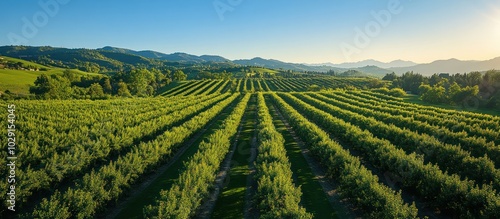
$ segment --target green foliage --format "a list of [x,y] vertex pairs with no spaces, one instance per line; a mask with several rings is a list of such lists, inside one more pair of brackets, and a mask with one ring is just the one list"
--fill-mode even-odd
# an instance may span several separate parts
[[185,168],[178,179],[169,190],[164,190],[160,193],[160,197],[155,205],[146,207],[144,211],[146,218],[187,218],[192,217],[196,210],[201,205],[201,201],[208,196],[211,187],[216,177],[217,172],[222,161],[229,150],[231,143],[231,137],[236,134],[240,122],[248,102],[250,98],[250,94],[246,94],[234,109],[233,111],[223,122],[222,128],[216,131],[200,144],[198,152],[185,164]]
[[[88,121],[92,118],[102,118],[102,115],[88,116],[83,119],[79,118],[78,121],[96,126],[88,131],[87,125],[79,126],[68,124],[72,127],[82,127],[86,131],[78,135],[77,142],[87,139],[91,151],[83,148],[65,148],[66,153],[53,153],[57,149],[52,149],[52,153],[44,154],[54,161],[47,164],[47,166],[55,166],[53,174],[64,174],[54,183],[55,177],[49,177],[45,189],[51,188],[50,183],[54,184],[98,160],[107,158],[111,152],[115,153],[128,148],[125,153],[121,153],[117,158],[110,161],[101,166],[96,166],[82,177],[77,179],[62,195],[55,194],[44,200],[35,209],[32,217],[36,217],[48,207],[46,203],[59,203],[60,209],[68,209],[71,218],[94,218],[99,210],[111,201],[117,201],[124,191],[142,175],[160,163],[164,159],[170,156],[179,144],[203,127],[226,107],[237,98],[238,94],[230,95],[210,95],[205,98],[175,98],[167,102],[164,98],[156,99],[138,100],[140,104],[134,100],[118,100],[122,107],[136,107],[129,116],[108,116],[116,121],[128,121],[129,127],[110,122],[105,124]],[[161,111],[134,121],[137,116],[138,111],[156,104],[164,106],[159,108]],[[109,113],[117,111],[99,103],[82,102],[82,106],[89,107],[93,113],[98,107]],[[172,125],[187,118],[191,118],[178,126],[162,131],[163,127]],[[26,183],[34,179],[38,180],[43,179],[33,174],[22,176],[28,179]],[[156,133],[157,137],[149,141],[134,142]],[[47,214],[47,218],[56,218],[58,211]],[[27,186],[22,188],[36,190],[37,187]],[[199,112],[211,105],[214,105],[206,111]],[[60,147],[66,147],[66,144],[56,144]],[[49,139],[56,139],[57,133]],[[61,136],[74,136],[65,134]],[[118,133],[117,137],[112,133]],[[82,109],[81,112],[88,112]],[[146,109],[146,112],[152,109]],[[92,139],[88,139],[90,135]],[[51,148],[55,147],[51,144]]]
[[384,80],[389,81],[393,81],[399,77],[393,72],[391,73],[387,74],[381,79]]
[[384,79],[393,81],[393,87],[401,88],[414,94],[420,94],[423,101],[435,104],[447,104],[468,106],[472,102],[476,107],[481,106],[491,109],[500,109],[500,71],[490,70],[483,74],[479,72],[475,72],[451,75],[447,74],[435,74],[429,77],[423,77],[422,75],[411,72],[407,72],[400,77],[395,76],[395,74],[388,74]]
[[402,179],[404,185],[416,189],[421,196],[427,199],[438,208],[452,212],[458,216],[465,217],[482,217],[495,218],[500,216],[500,200],[495,191],[490,185],[484,185],[480,188],[475,185],[474,181],[468,180],[461,180],[459,176],[446,174],[435,165],[427,164],[413,153],[409,155],[402,150],[398,148],[387,140],[378,138],[371,133],[356,126],[342,120],[303,102],[289,94],[279,94],[301,112],[305,114],[310,119],[319,124],[344,142],[348,143],[357,150],[362,152],[370,162],[379,167],[384,171],[389,171],[398,174]]
[[187,79],[187,75],[181,70],[175,70],[175,71],[172,76],[172,79],[175,81],[182,81]]
[[119,82],[117,85],[118,87],[117,91],[117,95],[121,97],[130,97],[132,96],[128,88],[127,84],[123,82]]
[[35,86],[30,87],[30,93],[35,94],[45,99],[69,99],[73,92],[70,81],[64,77],[58,75],[54,75],[48,76],[43,74],[36,78]]
[[311,85],[308,87],[308,91],[320,91],[321,89],[321,87],[317,85]]
[[[343,78],[327,76],[321,76],[323,77],[301,78],[266,79],[268,78],[260,79],[250,78],[227,80],[228,84],[220,89],[220,92],[244,92],[267,91],[281,91],[285,92],[298,91],[311,91],[330,90],[339,88],[346,89],[357,89],[371,86],[372,83],[382,83],[379,79],[356,78]],[[182,95],[203,94],[207,84],[206,83],[202,83],[198,80],[193,81],[189,81],[185,83],[179,83],[177,87],[172,87],[164,93],[170,95]],[[197,90],[203,90],[198,93]]]
[[91,99],[101,99],[105,97],[103,88],[102,87],[99,83],[94,83],[89,87],[88,94],[88,96],[89,94]]
[[446,91],[444,87],[437,85],[430,87],[432,86],[426,85],[421,85],[419,88],[421,96],[420,98],[424,101],[431,103],[442,103],[447,102],[447,100]]
[[384,88],[372,89],[372,91],[380,93],[391,96],[396,97],[402,97],[406,96],[406,92],[403,89],[399,88],[394,88],[390,89],[383,87]]
[[256,176],[258,183],[257,193],[256,195],[261,218],[313,218],[312,214],[306,212],[304,208],[299,205],[302,193],[300,188],[294,186],[290,164],[286,155],[283,136],[276,130],[273,124],[271,116],[267,107],[262,93],[258,93],[258,116],[259,120],[258,131],[258,154],[256,160],[257,171]]
[[477,85],[472,87],[467,86],[462,88],[457,84],[459,83],[453,82],[450,86],[447,79],[442,79],[436,84],[432,86],[423,84],[419,87],[421,95],[420,98],[422,100],[431,103],[450,103],[460,105],[465,101],[470,100],[473,98],[478,98],[479,91],[479,87]]
[[[411,191],[425,206],[441,211],[444,216],[471,218],[498,218],[500,206],[498,191],[500,185],[498,165],[500,161],[500,148],[499,117],[489,115],[407,103],[403,99],[372,91],[358,90],[337,90],[333,92],[280,94],[266,93],[287,119],[295,132],[306,144],[311,153],[327,171],[327,177],[337,183],[339,194],[369,218],[411,218],[416,216],[416,207],[402,200],[400,193],[385,186],[364,165],[391,176],[404,191]],[[129,192],[130,187],[147,173],[154,170],[160,163],[168,161],[183,142],[201,129],[218,114],[235,102],[239,95],[222,92],[229,89],[230,81],[207,80],[180,83],[177,94],[169,97],[121,99],[100,101],[80,100],[8,100],[20,109],[16,122],[19,153],[23,162],[15,172],[19,178],[16,205],[22,210],[35,205],[34,211],[26,212],[26,217],[41,218],[94,218]],[[262,217],[310,217],[300,206],[301,193],[309,192],[293,185],[288,157],[282,147],[282,138],[272,125],[261,93],[257,95],[259,102],[258,151],[256,179],[259,183],[255,200]],[[185,177],[163,193],[162,204],[152,212],[172,212],[171,217],[190,217],[210,190],[218,167],[229,147],[230,136],[238,127],[225,122],[226,126],[207,139],[196,157],[183,171]],[[306,86],[312,79],[255,80],[248,78],[245,83],[248,90],[265,88],[297,90],[299,86]],[[442,80],[437,84],[446,89],[448,98],[459,97],[461,92],[481,95],[480,89],[464,86],[454,81],[446,85]],[[72,95],[106,94],[100,78],[87,88],[72,86]],[[36,89],[52,90],[51,84],[63,80],[69,87],[70,81],[63,76],[43,75],[37,83]],[[6,193],[7,181],[0,181],[0,192]],[[7,172],[7,165],[0,165],[0,172]],[[95,79],[82,77],[86,83]],[[239,88],[244,87],[243,80],[239,80]],[[42,201],[30,204],[40,196]],[[115,89],[114,79],[108,78]],[[349,151],[356,151],[356,156],[352,156]],[[341,145],[331,138],[341,140]],[[7,160],[4,152],[1,160]]]
[[402,76],[397,78],[393,80],[393,84],[392,85],[393,87],[402,88],[403,90],[411,92],[413,94],[419,94],[420,90],[419,91],[419,86],[423,83],[427,83],[427,79],[421,75],[411,72],[407,72],[402,75]]
[[109,77],[106,77],[101,79],[100,84],[102,86],[104,93],[109,94],[111,94],[113,90],[113,88],[111,84],[111,81]]
[[[378,111],[370,110],[370,105],[363,108],[354,106],[346,102],[352,102],[347,99],[337,97],[337,95],[328,95],[329,99],[325,96],[317,94],[307,94],[309,95],[296,94],[300,99],[328,113],[369,131],[375,136],[384,139],[390,140],[393,144],[409,153],[415,152],[424,156],[424,161],[436,164],[444,171],[462,176],[474,180],[480,185],[491,184],[494,189],[500,189],[500,171],[496,171],[494,163],[490,159],[483,157],[472,157],[469,152],[464,150],[458,145],[445,144],[441,142],[436,138],[424,133],[420,128],[418,133],[408,130],[421,124],[405,120],[400,117],[393,116],[390,114],[378,113]],[[396,126],[390,126],[373,118],[386,118],[387,122],[392,124],[396,124],[402,127],[410,127],[407,129],[403,129]],[[430,134],[439,133],[447,133],[445,129],[433,132],[429,132]]]
[[[378,178],[374,176],[363,166],[358,158],[353,156],[346,150],[336,142],[329,138],[327,133],[322,130],[315,124],[310,122],[294,108],[310,108],[310,106],[304,105],[295,105],[292,107],[276,94],[271,94],[280,110],[287,116],[289,121],[303,141],[305,141],[314,155],[318,157],[328,172],[328,177],[334,179],[340,183],[341,194],[342,198],[347,198],[354,204],[361,209],[366,216],[372,218],[414,218],[418,215],[415,205],[410,206],[404,202],[400,195],[378,182]],[[283,94],[283,98],[291,96]],[[329,117],[321,117],[324,119]]]

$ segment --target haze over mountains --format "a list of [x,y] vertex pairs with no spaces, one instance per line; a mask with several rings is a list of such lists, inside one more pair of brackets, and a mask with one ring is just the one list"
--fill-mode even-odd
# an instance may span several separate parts
[[11,46],[2,46],[0,49],[0,55],[10,56],[16,58],[27,58],[35,62],[38,57],[49,58],[56,62],[60,61],[93,62],[100,63],[107,62],[116,65],[117,61],[127,65],[144,64],[148,64],[160,60],[168,62],[196,64],[225,63],[231,65],[246,65],[285,70],[323,72],[334,71],[337,73],[342,73],[350,70],[354,70],[369,76],[381,77],[388,73],[394,72],[400,74],[411,71],[425,75],[431,75],[435,73],[462,73],[476,71],[485,71],[493,69],[500,69],[500,57],[489,60],[481,61],[463,61],[455,59],[444,60],[440,60],[425,64],[418,64],[411,61],[397,60],[387,63],[382,62],[375,60],[367,60],[358,62],[335,64],[330,63],[316,64],[309,64],[289,63],[272,59],[266,59],[258,57],[251,59],[230,60],[218,55],[206,55],[198,56],[180,52],[169,54],[149,50],[139,51],[108,46],[97,49],[74,49],[47,47]]
[[308,65],[316,66],[320,66],[324,65],[339,68],[357,68],[367,66],[376,66],[382,68],[404,67],[408,67],[417,65],[418,63],[413,62],[411,61],[397,60],[387,63],[371,59],[368,60],[367,60],[356,62],[351,62],[338,64],[328,63],[314,64],[310,64]]
[[436,73],[452,73],[450,74],[459,73],[463,73],[475,71],[485,71],[494,69],[499,70],[500,68],[500,57],[499,57],[488,60],[482,61],[462,61],[457,59],[441,60],[435,61],[431,63],[425,64],[419,64],[414,66],[406,67],[399,67],[389,68],[387,69],[393,71],[396,73],[401,74],[405,72],[412,71],[420,73],[424,75],[430,75]]

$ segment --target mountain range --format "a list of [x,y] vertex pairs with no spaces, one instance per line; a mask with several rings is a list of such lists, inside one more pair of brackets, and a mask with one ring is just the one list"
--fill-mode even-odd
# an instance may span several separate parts
[[404,67],[396,67],[388,68],[388,70],[392,71],[398,74],[401,74],[410,71],[416,72],[420,73],[424,75],[431,75],[435,73],[450,73],[450,74],[471,72],[475,71],[479,71],[481,72],[491,70],[493,69],[500,70],[500,57],[499,57],[488,60],[482,61],[464,61],[456,59],[441,60],[435,61],[431,63],[425,64],[420,64],[412,66]]
[[97,49],[77,49],[57,48],[45,46],[41,47],[19,46],[0,46],[0,55],[8,56],[46,64],[72,68],[76,66],[97,64],[100,68],[115,71],[128,67],[137,65],[154,67],[166,64],[175,66],[190,65],[206,65],[221,64],[231,66],[243,65],[264,67],[266,68],[299,71],[322,72],[334,71],[336,73],[342,73],[351,70],[357,71],[365,75],[372,76],[381,77],[388,73],[394,72],[400,74],[411,71],[425,75],[431,75],[435,73],[462,73],[474,71],[485,71],[493,69],[500,69],[500,57],[484,61],[463,61],[455,59],[444,60],[440,60],[425,64],[418,64],[411,61],[397,60],[387,63],[382,62],[375,60],[368,60],[351,63],[331,64],[333,63],[312,64],[290,63],[272,59],[266,59],[258,57],[251,59],[230,60],[221,56],[213,55],[206,55],[198,56],[180,52],[169,54],[149,50],[139,51],[108,46]]
[[194,63],[211,62],[229,62],[231,61],[221,56],[211,55],[206,55],[198,56],[185,53],[181,53],[179,52],[170,54],[166,54],[154,51],[148,50],[140,51],[136,51],[127,49],[119,48],[108,46],[96,50],[107,51],[120,53],[124,53],[141,56],[146,58],[159,59],[171,61],[176,62],[190,62]]
[[356,62],[350,62],[338,64],[329,63],[315,64],[310,64],[308,65],[317,66],[329,66],[339,68],[357,68],[367,66],[376,66],[382,68],[406,67],[409,67],[417,65],[417,63],[411,61],[397,60],[392,61],[388,63],[383,62],[371,59],[368,60],[367,60]]

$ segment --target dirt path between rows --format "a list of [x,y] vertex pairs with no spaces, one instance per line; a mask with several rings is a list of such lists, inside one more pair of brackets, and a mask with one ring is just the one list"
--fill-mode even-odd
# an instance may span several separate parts
[[170,158],[168,162],[155,170],[151,175],[145,176],[145,180],[141,182],[130,190],[131,192],[127,195],[128,197],[118,202],[118,204],[110,211],[104,213],[97,218],[115,219],[120,213],[137,195],[142,193],[151,183],[155,181],[172,165],[178,161],[178,160],[190,146],[192,146],[198,139],[204,135],[206,131],[210,129],[217,121],[226,109],[233,107],[237,101],[235,100],[226,108],[218,114],[203,128],[199,131],[186,142],[181,144],[184,145],[176,151],[174,157]]
[[251,219],[258,218],[258,211],[256,203],[254,203],[254,198],[253,198],[256,193],[257,187],[257,182],[254,178],[256,172],[255,161],[257,154],[257,120],[254,127],[254,135],[251,141],[251,149],[250,147],[251,156],[249,162],[249,166],[250,172],[247,178],[247,187],[245,196],[245,200],[244,219]]
[[238,144],[238,140],[241,134],[244,125],[243,125],[246,118],[246,114],[241,120],[238,129],[237,133],[235,136],[233,144],[229,152],[226,156],[221,166],[216,178],[215,182],[214,189],[211,193],[207,199],[198,210],[197,218],[206,219],[210,218],[220,193],[223,189],[226,177],[229,172],[231,167],[231,163],[233,156]]
[[[226,178],[230,170],[233,157],[234,153],[238,147],[240,137],[245,123],[249,116],[246,111],[243,117],[238,128],[238,131],[234,139],[233,145],[228,153],[225,158],[215,181],[214,189],[211,193],[207,199],[198,210],[196,218],[206,219],[210,218],[212,214],[218,198],[224,186]],[[255,193],[256,183],[253,179],[253,175],[255,171],[254,162],[256,155],[257,140],[256,137],[256,125],[254,125],[254,135],[251,140],[250,156],[249,161],[249,165],[250,173],[247,177],[247,187],[245,197],[245,209],[244,218],[257,218],[255,211],[257,211],[251,207],[255,205],[253,205],[252,200]],[[249,100],[246,110],[248,111],[251,104]],[[257,121],[254,122],[257,124]]]

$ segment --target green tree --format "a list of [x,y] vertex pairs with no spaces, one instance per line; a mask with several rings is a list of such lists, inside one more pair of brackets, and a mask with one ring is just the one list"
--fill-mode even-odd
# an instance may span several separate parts
[[433,86],[439,83],[444,79],[438,76],[440,75],[436,74],[434,74],[429,78],[429,82],[430,86]]
[[173,74],[173,80],[176,81],[182,81],[187,79],[187,75],[181,70],[176,70]]
[[393,82],[393,87],[397,87],[401,88],[406,91],[409,91],[414,94],[419,94],[419,87],[423,82],[424,84],[427,82],[426,79],[422,75],[411,72],[405,72],[401,77],[394,81]]
[[29,90],[30,92],[31,93],[37,95],[41,95],[48,92],[51,88],[49,77],[45,74],[40,74],[42,75],[38,76],[34,83],[35,85],[36,86],[31,86]]
[[118,85],[117,95],[123,97],[130,97],[132,96],[130,92],[126,83],[124,82],[120,82],[116,85]]
[[450,87],[448,91],[448,93],[449,97],[452,102],[456,103],[462,100],[457,96],[461,93],[462,89],[458,84],[457,82],[453,82]]
[[387,74],[381,79],[384,80],[389,81],[393,81],[399,77],[393,72],[391,73]]
[[129,72],[128,82],[131,93],[138,96],[145,96],[147,92],[147,87],[150,83],[154,81],[155,77],[154,76],[151,72],[146,69],[135,69]]
[[40,97],[47,99],[67,99],[71,97],[73,93],[71,86],[71,82],[66,78],[62,76],[58,75],[51,75],[50,77],[44,74],[38,76],[35,82],[35,86],[30,87],[30,92]]
[[104,92],[107,94],[111,94],[113,90],[111,83],[111,81],[109,77],[105,77],[101,79],[101,83],[100,83],[102,87]]
[[63,77],[67,78],[71,83],[75,82],[79,82],[80,81],[80,77],[77,75],[79,74],[77,74],[72,71],[68,69],[67,69],[63,71]]
[[426,85],[422,85],[418,88],[421,94],[420,99],[427,102],[432,103],[440,103],[447,102],[446,91],[446,90],[443,86],[437,85],[430,87],[432,86]]
[[90,95],[91,99],[99,99],[104,98],[104,91],[102,86],[98,83],[95,83],[90,86],[88,91],[88,95]]

